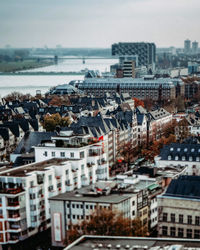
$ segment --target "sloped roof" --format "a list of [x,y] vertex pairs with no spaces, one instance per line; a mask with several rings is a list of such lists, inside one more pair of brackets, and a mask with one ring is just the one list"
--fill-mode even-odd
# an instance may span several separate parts
[[183,156],[186,159],[183,161],[189,161],[189,157],[191,157],[192,161],[196,161],[196,157],[200,157],[200,144],[195,144],[177,143],[172,143],[168,145],[166,145],[162,148],[159,156],[161,157],[161,160],[169,160],[168,157],[169,155],[171,158],[171,160],[175,160],[176,157],[178,157],[178,160],[181,161]]
[[200,199],[200,176],[181,176],[177,179],[172,180],[164,196],[170,196],[182,198],[191,198]]
[[14,154],[19,154],[23,153],[30,152],[30,151],[33,146],[38,146],[39,143],[40,145],[42,141],[50,140],[52,136],[54,136],[57,134],[54,132],[29,132],[25,134],[25,135],[20,142],[14,152]]

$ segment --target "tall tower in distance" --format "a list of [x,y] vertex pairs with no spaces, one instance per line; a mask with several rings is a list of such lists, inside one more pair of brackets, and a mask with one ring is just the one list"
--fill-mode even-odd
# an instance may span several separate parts
[[199,42],[195,41],[193,42],[192,43],[192,54],[197,54],[198,52],[198,43]]
[[188,39],[184,41],[184,52],[187,54],[189,54],[191,49],[191,41]]

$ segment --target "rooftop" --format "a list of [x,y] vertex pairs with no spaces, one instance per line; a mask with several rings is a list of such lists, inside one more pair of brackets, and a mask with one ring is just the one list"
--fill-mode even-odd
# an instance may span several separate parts
[[97,236],[87,235],[81,237],[77,240],[64,249],[65,250],[83,250],[100,249],[105,250],[110,249],[114,250],[121,249],[129,249],[134,250],[138,249],[143,250],[148,249],[153,250],[166,249],[164,250],[195,249],[199,249],[200,245],[200,240],[196,240],[190,239],[188,242],[188,239],[160,238],[148,238],[136,237],[108,236]]
[[64,193],[50,198],[50,200],[73,201],[78,201],[91,202],[96,202],[109,203],[107,204],[114,203],[119,203],[132,197],[132,195],[130,194],[116,194],[108,193],[104,195],[100,192],[103,191],[107,192],[110,189],[114,187],[117,184],[114,182],[100,182],[90,186],[81,189],[69,192]]
[[26,165],[19,167],[12,168],[11,166],[7,167],[0,168],[0,176],[11,176],[20,177],[24,177],[29,173],[35,171],[45,171],[47,167],[49,167],[53,165],[59,165],[61,166],[65,161],[66,163],[67,159],[59,159],[55,158],[49,160],[36,163],[34,163]]

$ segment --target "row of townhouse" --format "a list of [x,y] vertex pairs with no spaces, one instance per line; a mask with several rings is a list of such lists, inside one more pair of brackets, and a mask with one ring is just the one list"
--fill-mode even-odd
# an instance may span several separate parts
[[10,153],[14,151],[14,150],[22,139],[26,134],[35,131],[43,131],[42,127],[37,119],[29,119],[31,120],[25,119],[16,119],[12,121],[2,122],[0,125],[0,161],[5,160],[3,159],[9,158]]
[[158,109],[153,111],[148,111],[142,107],[140,106],[136,108],[137,120],[138,124],[138,144],[140,145],[147,144],[150,142],[157,140],[161,138],[167,126],[171,125],[172,121],[172,115],[163,108]]
[[107,165],[105,156],[100,154],[101,144],[99,147],[97,144],[89,150],[89,156],[85,154],[88,153],[87,149],[82,149],[77,157],[77,152],[72,151],[75,155],[74,159],[52,159],[41,162],[34,163],[14,168],[10,167],[2,168],[0,172],[0,244],[13,244],[23,240],[41,231],[45,230],[51,226],[50,206],[48,199],[56,195],[74,190],[94,183],[99,180],[108,178],[108,167]]

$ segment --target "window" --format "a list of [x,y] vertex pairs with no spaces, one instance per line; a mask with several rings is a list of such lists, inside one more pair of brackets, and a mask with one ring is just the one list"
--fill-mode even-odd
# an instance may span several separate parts
[[135,216],[135,211],[132,211],[132,216]]
[[88,207],[90,206],[86,205],[86,209],[88,209]]
[[190,215],[188,215],[188,224],[192,224],[192,216]]
[[185,156],[182,156],[182,160],[185,161]]
[[178,236],[179,238],[183,238],[183,232],[184,232],[183,228],[178,228]]
[[70,152],[70,158],[74,158],[74,152]]
[[172,160],[172,159],[171,155],[168,155],[168,160]]
[[163,213],[163,221],[166,222],[167,222],[167,213]]
[[60,156],[62,157],[65,157],[65,152],[60,152]]
[[70,170],[66,170],[65,172],[67,176],[69,172],[69,171]]
[[175,156],[175,160],[179,160],[179,157],[177,156]]
[[75,208],[75,206],[76,205],[72,204],[72,208]]
[[196,216],[195,219],[195,225],[200,225],[200,217],[198,216]]
[[175,213],[171,214],[171,222],[175,222],[175,214],[173,214]]
[[46,157],[48,156],[48,152],[46,150],[44,153],[45,158]]
[[132,206],[136,205],[135,204],[135,201],[132,201]]
[[200,230],[194,230],[194,238],[199,239],[200,239]]
[[192,229],[187,229],[187,238],[192,238]]
[[80,158],[84,158],[84,151],[83,151],[81,152],[80,153]]
[[52,157],[55,157],[55,152],[50,153],[52,154]]
[[192,161],[193,159],[191,155],[189,158],[189,161]]
[[166,226],[162,226],[162,234],[163,236],[167,236],[167,232],[168,228]]
[[171,237],[175,237],[176,235],[176,231],[175,227],[170,227],[170,235]]
[[79,208],[79,204],[78,205],[77,203],[76,208]]
[[48,177],[49,181],[52,181],[52,175],[49,175]]
[[181,214],[179,214],[179,223],[183,223],[183,215]]

